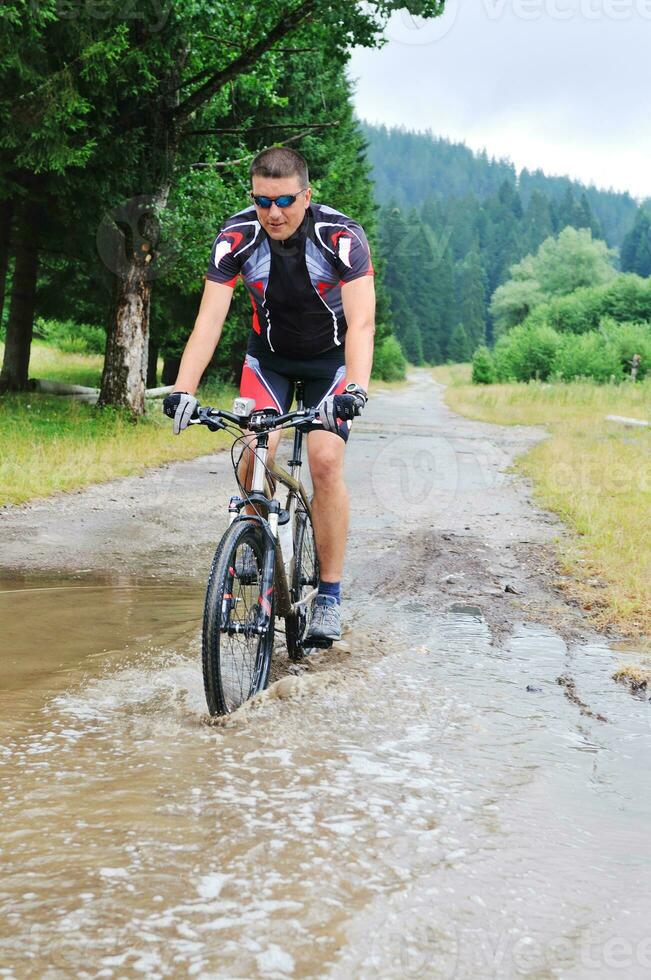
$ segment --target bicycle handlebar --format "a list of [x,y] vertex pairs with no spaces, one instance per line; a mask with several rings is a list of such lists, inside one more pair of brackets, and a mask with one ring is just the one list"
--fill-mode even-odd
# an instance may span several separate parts
[[264,409],[256,410],[247,416],[239,416],[227,411],[206,406],[197,408],[197,416],[190,419],[188,424],[203,424],[214,430],[226,428],[225,422],[229,422],[243,429],[247,429],[254,432],[269,432],[278,428],[289,428],[298,424],[312,422],[320,416],[316,408],[299,409],[283,414],[279,414],[270,409]]

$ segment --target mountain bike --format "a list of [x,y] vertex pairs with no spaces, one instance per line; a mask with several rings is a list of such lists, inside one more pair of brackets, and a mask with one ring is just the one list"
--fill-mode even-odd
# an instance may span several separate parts
[[[232,412],[201,406],[190,424],[203,424],[213,431],[226,429],[235,436],[230,455],[241,495],[231,497],[228,508],[229,524],[217,548],[210,571],[205,600],[202,639],[202,662],[205,693],[210,715],[228,714],[267,686],[274,642],[275,617],[284,617],[288,658],[300,661],[317,643],[306,641],[319,582],[319,567],[308,495],[300,479],[304,429],[319,416],[316,409],[303,407],[303,383],[295,382],[297,409],[284,414],[270,408],[255,410],[253,399],[236,398]],[[294,429],[293,449],[288,472],[274,462],[268,463],[268,434],[279,429]],[[245,487],[239,475],[243,452],[253,452],[253,474],[250,490]],[[276,495],[280,487],[287,492],[282,504]],[[319,645],[331,646],[331,640]],[[243,450],[236,459],[238,447]]]

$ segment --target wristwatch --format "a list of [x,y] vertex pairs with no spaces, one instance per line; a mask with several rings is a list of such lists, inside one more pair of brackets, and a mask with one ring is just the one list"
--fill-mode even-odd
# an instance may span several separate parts
[[353,382],[349,382],[345,387],[344,392],[349,394],[358,395],[362,395],[365,404],[368,400],[368,395],[365,389]]

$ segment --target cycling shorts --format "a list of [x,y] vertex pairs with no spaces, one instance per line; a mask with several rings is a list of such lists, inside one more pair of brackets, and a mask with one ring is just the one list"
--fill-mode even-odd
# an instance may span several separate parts
[[[266,356],[259,354],[247,353],[243,367],[240,388],[240,396],[255,399],[255,409],[274,408],[283,414],[290,410],[294,396],[295,383],[300,380],[304,385],[304,406],[317,408],[326,396],[343,392],[346,382],[343,354],[336,351],[334,357],[330,354],[317,356],[308,361],[290,359],[273,354]],[[352,421],[338,421],[338,435],[347,442]],[[317,431],[323,428],[318,420],[305,427],[306,431]]]

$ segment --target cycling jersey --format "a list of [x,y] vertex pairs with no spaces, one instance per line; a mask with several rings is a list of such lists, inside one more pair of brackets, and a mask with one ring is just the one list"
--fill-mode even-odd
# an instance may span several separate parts
[[351,218],[327,206],[313,203],[307,209],[300,228],[284,242],[270,238],[260,224],[254,207],[247,208],[228,219],[214,242],[207,272],[208,280],[234,287],[240,277],[250,295],[253,308],[253,322],[247,350],[254,356],[270,352],[294,359],[308,359],[343,346],[347,327],[341,296],[341,286],[365,275],[373,275],[373,267],[367,240],[362,227]]

